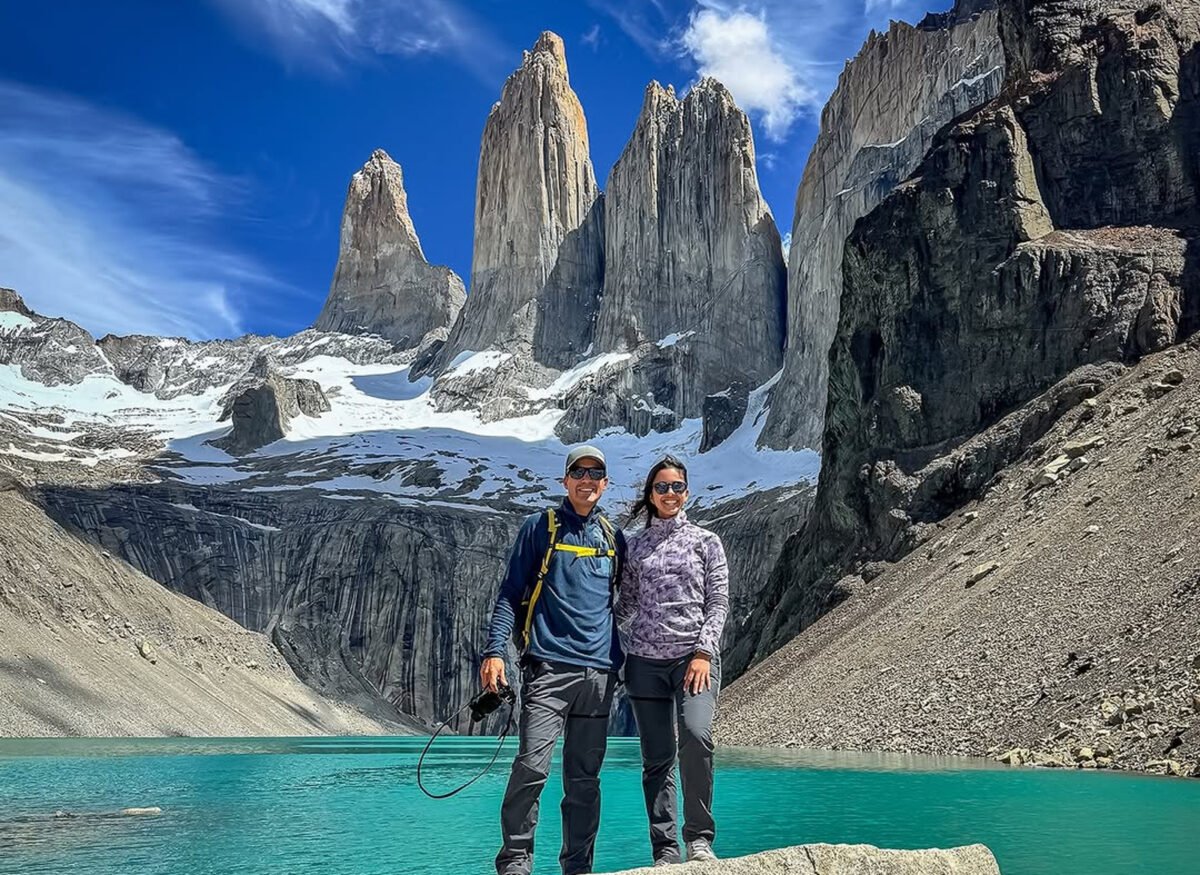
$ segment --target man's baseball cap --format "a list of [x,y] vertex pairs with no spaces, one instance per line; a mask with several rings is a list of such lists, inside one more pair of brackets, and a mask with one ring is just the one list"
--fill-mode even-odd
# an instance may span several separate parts
[[567,456],[565,469],[568,471],[580,461],[585,458],[593,458],[607,468],[605,456],[602,451],[597,447],[590,445],[585,445],[576,448],[570,451]]

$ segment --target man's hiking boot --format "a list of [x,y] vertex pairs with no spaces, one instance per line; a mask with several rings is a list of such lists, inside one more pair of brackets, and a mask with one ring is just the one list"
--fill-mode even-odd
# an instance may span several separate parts
[[708,840],[704,839],[697,839],[686,843],[686,859],[689,861],[699,861],[716,860],[717,858]]

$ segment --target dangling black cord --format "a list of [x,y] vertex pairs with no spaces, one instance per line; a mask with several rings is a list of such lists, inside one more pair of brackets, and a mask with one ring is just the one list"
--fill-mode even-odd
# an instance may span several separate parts
[[470,780],[455,789],[445,793],[435,794],[426,789],[422,781],[421,773],[424,759],[433,743],[447,725],[472,706],[470,702],[441,724],[427,743],[418,761],[417,772],[417,783],[422,792],[431,799],[443,799],[451,797],[464,790],[486,775],[497,760],[505,740],[511,731],[517,707],[514,700],[510,705],[510,713],[504,730],[500,735],[496,749],[490,761],[481,772]]

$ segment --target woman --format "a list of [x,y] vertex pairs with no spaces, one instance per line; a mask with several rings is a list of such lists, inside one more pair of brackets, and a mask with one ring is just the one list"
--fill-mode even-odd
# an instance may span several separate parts
[[688,860],[716,859],[711,846],[716,831],[712,815],[713,773],[712,725],[720,679],[719,642],[728,607],[728,570],[720,537],[688,521],[684,509],[688,496],[686,466],[669,455],[651,468],[641,497],[634,506],[631,519],[645,513],[646,528],[630,537],[615,614],[626,654],[626,689],[638,725],[643,761],[643,782],[655,867],[680,862],[680,850],[676,835],[676,796],[673,772],[678,754],[684,801],[684,839]]

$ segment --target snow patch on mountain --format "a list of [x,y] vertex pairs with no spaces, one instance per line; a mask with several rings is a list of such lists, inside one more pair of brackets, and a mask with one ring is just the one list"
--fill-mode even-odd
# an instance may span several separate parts
[[[328,398],[332,410],[318,416],[295,416],[286,437],[239,459],[210,444],[229,433],[229,422],[220,422],[221,399],[232,383],[166,399],[140,391],[107,374],[89,374],[78,383],[47,386],[24,378],[18,366],[0,366],[0,393],[5,411],[4,424],[23,428],[21,446],[10,446],[9,455],[34,454],[40,459],[95,465],[100,458],[130,458],[136,450],[121,442],[132,437],[156,442],[157,456],[147,461],[161,476],[201,486],[234,483],[253,490],[315,489],[332,495],[379,494],[403,501],[539,505],[561,491],[562,463],[567,449],[554,433],[564,411],[552,405],[534,414],[486,422],[473,410],[439,410],[431,395],[431,379],[410,381],[408,368],[393,362],[360,364],[338,356],[318,355],[279,370],[284,376],[317,380]],[[820,464],[814,452],[759,450],[755,446],[763,421],[769,382],[751,394],[745,420],[728,440],[705,454],[698,453],[704,426],[699,418],[684,420],[677,430],[640,437],[621,430],[604,431],[593,440],[607,453],[610,472],[609,507],[624,505],[636,497],[644,471],[667,452],[688,459],[696,504],[709,506],[753,491],[814,481]],[[607,354],[590,358],[561,376],[539,395],[549,402],[576,386],[583,378],[628,358],[628,354]],[[97,428],[114,437],[103,449],[74,446],[80,435]],[[460,368],[483,355],[478,353],[459,363]]]

